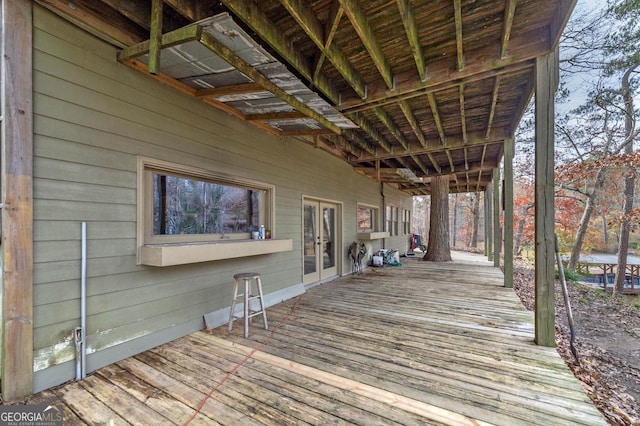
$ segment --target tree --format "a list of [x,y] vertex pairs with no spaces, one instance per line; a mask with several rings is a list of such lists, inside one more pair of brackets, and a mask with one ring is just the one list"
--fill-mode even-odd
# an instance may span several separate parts
[[427,252],[421,260],[429,261],[440,262],[452,261],[449,240],[449,176],[436,176],[431,179],[431,203],[429,235]]
[[[635,85],[632,84],[632,79],[640,65],[640,24],[637,20],[640,16],[640,0],[620,0],[612,2],[609,10],[622,24],[609,33],[607,39],[609,41],[608,50],[612,57],[607,70],[613,75],[616,71],[623,72],[621,80],[621,96],[624,104],[625,126],[625,154],[633,154],[633,141],[635,137],[634,133],[637,113],[634,108],[633,100]],[[618,265],[615,282],[614,293],[622,292],[625,278],[631,222],[630,216],[633,210],[633,205],[635,178],[634,170],[630,168],[625,175],[625,183],[623,209],[623,218],[621,224],[618,251]]]

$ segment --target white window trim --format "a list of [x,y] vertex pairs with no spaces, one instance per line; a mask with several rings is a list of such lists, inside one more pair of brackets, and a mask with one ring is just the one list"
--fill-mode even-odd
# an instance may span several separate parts
[[[357,203],[356,214],[356,231],[358,240],[369,240],[382,239],[388,237],[389,233],[385,231],[380,231],[380,224],[381,218],[380,211],[380,207],[372,204],[362,203]],[[373,229],[369,231],[359,231],[357,223],[357,210],[361,208],[365,208],[374,210],[374,218]]]
[[[275,186],[261,182],[161,160],[139,156],[137,162],[137,263],[154,266],[167,266],[233,258],[292,250],[292,239],[281,240],[275,239]],[[152,233],[152,191],[151,170],[208,180],[267,191],[263,203],[265,207],[262,219],[266,228],[271,230],[272,239],[262,240],[241,239],[237,240],[222,239],[215,235],[172,236],[168,238],[149,238]]]

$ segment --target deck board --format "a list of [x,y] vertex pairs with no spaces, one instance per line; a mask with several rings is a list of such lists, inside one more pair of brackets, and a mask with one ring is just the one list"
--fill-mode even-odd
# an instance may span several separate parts
[[[406,259],[402,267],[370,268],[361,276],[348,276],[308,289],[304,295],[267,309],[271,330],[263,330],[259,316],[255,318],[248,339],[243,338],[240,320],[230,334],[224,326],[210,332],[198,332],[101,369],[82,382],[72,383],[45,394],[49,398],[57,396],[74,418],[69,424],[113,420],[113,424],[138,423],[142,418],[165,424],[181,424],[194,415],[193,424],[333,424],[390,425],[394,424],[457,425],[602,425],[607,424],[554,349],[534,345],[533,315],[525,310],[513,290],[504,288],[502,273],[480,257],[458,255],[453,263],[435,263]],[[235,371],[208,397],[197,416],[196,408],[230,371]]]

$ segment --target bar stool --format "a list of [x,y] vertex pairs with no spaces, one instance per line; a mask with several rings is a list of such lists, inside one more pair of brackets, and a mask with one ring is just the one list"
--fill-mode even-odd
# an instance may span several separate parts
[[[244,318],[244,337],[248,339],[249,331],[249,326],[252,317],[262,314],[264,325],[264,329],[268,331],[268,326],[263,294],[260,273],[249,272],[247,273],[239,273],[234,275],[235,282],[234,289],[234,294],[230,310],[228,329],[231,332],[234,319]],[[235,316],[235,304],[240,302],[240,298],[243,298],[244,308],[244,312],[242,316]],[[251,309],[251,304],[253,300],[258,300],[259,306],[258,310]],[[258,294],[252,294],[252,283],[255,279]],[[244,283],[244,292],[239,294],[239,287],[241,279]]]

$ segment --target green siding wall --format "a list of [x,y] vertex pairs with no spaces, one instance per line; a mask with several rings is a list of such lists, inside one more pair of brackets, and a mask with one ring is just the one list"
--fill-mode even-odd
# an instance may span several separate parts
[[[108,363],[202,326],[202,314],[228,308],[234,272],[256,269],[261,272],[267,294],[302,284],[301,236],[303,195],[343,202],[343,241],[346,248],[355,237],[357,201],[381,206],[380,185],[355,173],[347,164],[296,139],[275,137],[116,62],[117,50],[38,6],[34,6],[34,154],[34,353],[37,378],[36,390],[72,378],[74,353],[72,329],[80,324],[80,223],[86,220],[88,237],[87,328],[89,358],[101,359],[93,365]],[[163,268],[136,266],[136,155],[142,155],[266,182],[276,185],[276,237],[293,239],[293,252]],[[400,208],[411,209],[411,199],[393,188],[385,187],[386,200]],[[386,246],[405,250],[409,239],[403,236],[386,240]],[[351,272],[345,249],[343,274]],[[374,241],[370,248],[378,249],[383,241]]]

